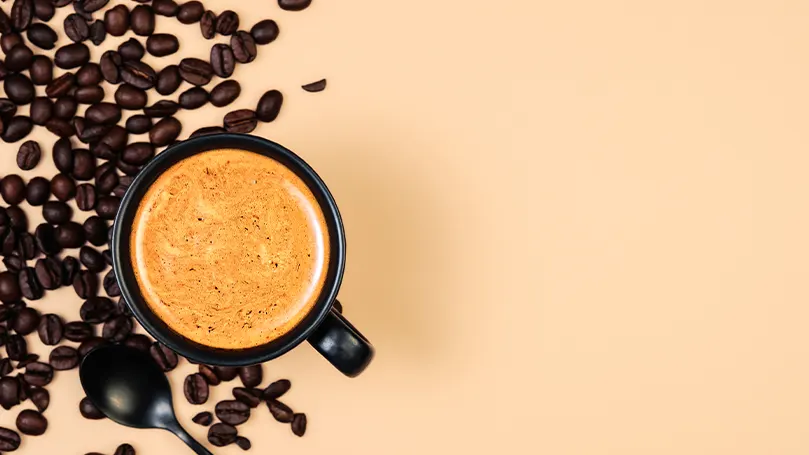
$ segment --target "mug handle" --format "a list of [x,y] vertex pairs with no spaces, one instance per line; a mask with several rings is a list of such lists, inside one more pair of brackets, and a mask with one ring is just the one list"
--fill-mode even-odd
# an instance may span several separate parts
[[333,306],[325,319],[308,339],[311,345],[335,367],[348,377],[356,377],[368,366],[374,355],[374,349],[370,342]]

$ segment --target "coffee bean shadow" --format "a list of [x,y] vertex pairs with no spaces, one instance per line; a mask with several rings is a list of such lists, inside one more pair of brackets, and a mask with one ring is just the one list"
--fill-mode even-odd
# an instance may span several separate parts
[[404,156],[392,159],[382,144],[363,143],[349,139],[343,144],[330,143],[327,154],[317,156],[313,164],[334,193],[346,227],[347,243],[347,266],[340,297],[346,316],[376,345],[378,357],[395,362],[423,366],[427,362],[438,361],[445,350],[448,325],[452,323],[440,296],[447,294],[446,290],[461,284],[463,277],[452,275],[449,264],[453,248],[461,247],[452,241],[452,233],[440,217],[447,212],[445,200],[430,178],[419,171],[422,167],[408,165],[412,160]]

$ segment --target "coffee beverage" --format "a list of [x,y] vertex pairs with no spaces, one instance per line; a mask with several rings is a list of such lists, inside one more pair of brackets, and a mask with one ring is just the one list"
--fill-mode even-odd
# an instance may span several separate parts
[[195,342],[219,349],[245,349],[268,343],[293,329],[310,311],[318,299],[325,280],[330,251],[325,217],[313,194],[301,178],[282,164],[264,155],[240,150],[225,149],[200,153],[184,159],[163,172],[150,187],[138,206],[131,234],[131,261],[140,290],[150,309],[174,331]]

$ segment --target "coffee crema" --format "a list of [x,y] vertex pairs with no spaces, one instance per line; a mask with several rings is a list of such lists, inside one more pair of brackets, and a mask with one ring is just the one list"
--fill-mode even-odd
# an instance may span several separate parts
[[150,309],[174,331],[191,340],[210,347],[225,349],[244,349],[268,343],[293,329],[310,311],[318,299],[325,282],[330,252],[327,226],[323,212],[311,191],[299,176],[279,162],[256,153],[231,148],[196,154],[177,163],[161,174],[148,190],[138,208],[131,236],[131,260],[139,287]]

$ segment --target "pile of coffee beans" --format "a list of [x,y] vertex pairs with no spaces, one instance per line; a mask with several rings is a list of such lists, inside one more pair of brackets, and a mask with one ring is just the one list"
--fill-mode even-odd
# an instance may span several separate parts
[[[21,445],[21,435],[38,436],[47,432],[48,386],[58,371],[73,370],[92,349],[112,342],[147,351],[166,373],[177,367],[180,358],[168,348],[139,333],[111,269],[99,280],[99,275],[113,265],[107,243],[121,199],[136,175],[158,152],[179,140],[184,126],[174,117],[178,111],[231,105],[242,93],[240,82],[230,79],[236,67],[255,61],[260,47],[271,43],[280,35],[277,23],[265,18],[247,29],[243,18],[233,11],[211,12],[200,1],[146,0],[111,5],[109,0],[12,0],[0,7],[0,76],[4,97],[0,97],[0,140],[18,144],[15,163],[23,171],[33,171],[49,151],[59,173],[48,178],[37,176],[27,181],[18,174],[0,178],[0,196],[6,205],[0,205],[0,255],[6,270],[0,271],[0,346],[5,348],[5,358],[0,358],[0,406],[7,411],[29,399],[35,407],[18,413],[15,430],[0,427],[0,452],[14,451]],[[261,390],[262,365],[234,369],[199,364],[199,372],[186,377],[183,391],[190,404],[206,404],[210,388],[239,377],[243,386],[233,388],[233,399],[216,403],[213,412],[200,412],[192,421],[209,427],[208,440],[215,446],[234,444],[247,451],[252,444],[236,430],[262,402],[277,421],[290,425],[294,435],[304,436],[307,419],[279,400],[292,387],[288,380],[278,380]],[[279,90],[268,90],[257,102],[254,109],[236,109],[224,115],[220,124],[198,129],[190,137],[221,132],[252,133],[260,122],[274,122],[282,108],[283,96]],[[183,48],[177,37],[156,27],[156,15],[175,19],[180,24],[198,24],[202,38],[227,37],[228,43],[212,44],[209,59],[174,58]],[[34,304],[46,291],[70,286],[82,301],[76,320],[65,321],[57,314],[41,314]],[[90,47],[102,45],[108,36],[123,37],[131,33],[132,37],[94,61]],[[37,336],[44,345],[53,347],[47,359],[28,352],[27,336]],[[104,415],[86,397],[77,406],[85,419],[103,419]],[[20,206],[25,203],[42,211],[45,222],[33,227]],[[276,0],[282,10],[300,11],[310,6],[312,0]],[[53,145],[25,139],[38,126],[53,134]],[[302,86],[309,93],[326,89],[326,79]],[[160,58],[163,66],[156,69],[142,60],[146,54]],[[134,447],[122,443],[115,455],[135,455]],[[61,24],[52,20],[59,8],[71,8]],[[81,223],[68,202],[73,200],[77,209],[90,215]],[[106,93],[114,93],[114,102],[104,102]],[[133,138],[139,134],[148,134],[148,141]],[[69,44],[59,44],[60,35],[69,39]],[[53,58],[43,52],[53,50]]]

